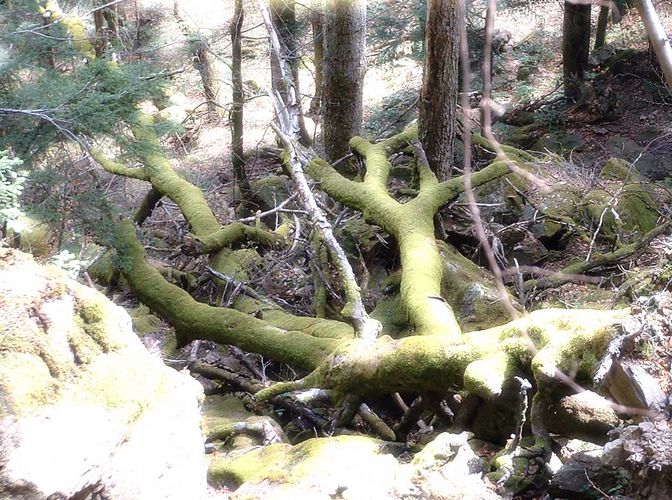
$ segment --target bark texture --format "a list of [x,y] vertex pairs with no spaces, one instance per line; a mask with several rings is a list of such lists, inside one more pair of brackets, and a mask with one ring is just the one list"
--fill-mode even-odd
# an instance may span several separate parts
[[[271,19],[284,51],[282,57],[289,63],[293,84],[297,95],[300,100],[299,79],[299,66],[300,58],[295,38],[296,22],[295,2],[291,0],[271,0],[270,5]],[[282,77],[282,71],[280,70],[278,58],[272,54],[270,60],[273,88],[278,90],[284,103],[288,104],[287,86]],[[302,108],[299,106],[300,143],[307,146],[311,144],[311,140],[304,123]]]
[[635,5],[643,20],[650,40],[665,76],[666,81],[671,92],[672,92],[672,47],[670,39],[666,34],[664,28],[656,11],[650,0],[637,0]]
[[241,0],[236,0],[233,18],[230,25],[230,32],[232,44],[232,93],[233,101],[230,115],[232,139],[231,159],[235,183],[239,188],[243,202],[251,202],[252,192],[250,184],[245,172],[244,149],[243,135],[244,131],[243,120],[244,96],[242,78],[241,32],[244,13]]
[[600,7],[600,11],[597,24],[595,42],[594,47],[595,51],[605,45],[606,39],[606,32],[609,16],[610,11],[610,7],[604,5]]
[[584,78],[584,74],[588,64],[589,49],[590,47],[591,5],[583,5],[565,1],[564,7],[563,32],[563,68],[565,97],[572,98],[577,97],[579,90],[579,84]]
[[453,156],[453,145],[456,132],[456,113],[458,89],[458,55],[459,41],[457,19],[457,0],[429,0],[426,26],[424,71],[419,110],[419,137],[425,151],[430,168],[435,172],[440,181],[450,178]]
[[[364,74],[366,67],[365,58],[366,0],[327,0],[325,15],[324,39],[323,96],[323,135],[326,157],[331,164],[349,154],[349,138],[361,134]],[[341,163],[338,168],[345,170],[346,165]]]
[[314,72],[315,88],[315,93],[311,100],[309,111],[312,115],[317,115],[320,111],[322,99],[323,73],[324,47],[323,29],[324,19],[324,15],[322,11],[312,10],[310,16],[310,20],[312,29],[313,43]]

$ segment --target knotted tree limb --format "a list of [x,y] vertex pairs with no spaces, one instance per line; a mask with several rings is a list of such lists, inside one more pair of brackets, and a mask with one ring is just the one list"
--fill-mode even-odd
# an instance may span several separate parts
[[108,172],[112,174],[133,178],[145,181],[149,181],[149,176],[143,167],[133,168],[135,167],[129,167],[118,162],[112,160],[99,150],[95,148],[90,150],[91,156]]
[[341,279],[347,302],[340,313],[351,322],[358,336],[368,339],[375,339],[382,330],[382,325],[367,314],[361,295],[360,289],[346,254],[334,235],[332,227],[323,211],[319,207],[303,171],[303,167],[314,154],[311,150],[300,146],[301,132],[301,107],[288,61],[285,56],[286,52],[283,48],[272,23],[268,10],[263,2],[258,2],[270,39],[271,50],[278,61],[281,78],[285,85],[285,100],[281,97],[278,89],[273,89],[269,94],[275,108],[277,123],[273,127],[288,152],[286,163],[303,205],[318,235],[325,245]]
[[[406,145],[416,137],[416,130],[410,129],[387,140],[374,144],[362,138],[353,138],[350,144],[353,151],[362,157],[366,166],[366,171],[363,182],[354,182],[344,177],[323,160],[316,158],[308,163],[306,170],[319,184],[322,190],[338,201],[361,212],[367,221],[377,225],[396,238],[399,246],[401,265],[401,283],[400,290],[403,305],[416,334],[439,334],[459,337],[461,331],[451,307],[441,296],[441,280],[443,276],[443,263],[434,236],[434,216],[441,207],[464,192],[464,178],[458,177],[440,183],[428,167],[420,165],[420,187],[417,197],[403,204],[394,199],[387,188],[391,167],[388,157],[390,153]],[[497,160],[486,168],[472,174],[472,186],[478,186],[510,173],[508,162]]]
[[259,228],[251,226],[238,222],[233,222],[213,233],[191,239],[183,245],[183,252],[190,255],[208,254],[219,250],[225,247],[233,247],[247,241],[254,241],[266,247],[272,247],[284,240],[281,236]]

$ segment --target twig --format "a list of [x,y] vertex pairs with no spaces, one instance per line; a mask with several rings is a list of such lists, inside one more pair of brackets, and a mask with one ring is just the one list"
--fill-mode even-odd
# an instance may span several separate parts
[[261,1],[257,1],[269,35],[272,51],[277,59],[282,79],[286,86],[286,102],[275,88],[268,92],[276,112],[277,124],[273,123],[273,128],[289,153],[288,164],[290,174],[304,206],[319,236],[327,248],[341,279],[346,297],[346,303],[342,311],[343,316],[350,320],[358,336],[367,339],[375,339],[382,330],[381,322],[369,317],[365,309],[355,274],[344,251],[333,234],[333,230],[323,211],[319,207],[305,176],[303,167],[310,162],[315,155],[313,151],[300,145],[299,140],[301,132],[300,119],[300,105],[288,62],[282,55],[287,52],[282,50],[279,39],[271,21],[267,6]]

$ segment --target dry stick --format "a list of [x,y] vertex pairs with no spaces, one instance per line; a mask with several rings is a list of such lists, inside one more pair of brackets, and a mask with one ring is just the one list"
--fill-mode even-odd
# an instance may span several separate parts
[[394,441],[396,437],[395,433],[379,416],[375,414],[367,404],[362,403],[359,408],[359,413],[362,418],[372,429],[378,436],[387,441]]
[[[230,371],[197,361],[195,361],[189,364],[189,370],[194,373],[197,373],[207,378],[221,380],[231,385],[253,394],[263,388],[263,384],[252,379],[248,379]],[[272,404],[285,409],[304,418],[317,428],[322,429],[326,426],[327,422],[324,418],[316,414],[307,406],[303,403],[289,396],[276,396],[267,400]]]
[[375,339],[382,330],[382,324],[367,315],[355,275],[346,254],[334,236],[332,228],[323,211],[319,208],[302,169],[314,156],[312,150],[300,146],[299,141],[301,130],[299,118],[300,103],[293,82],[287,61],[283,58],[280,42],[272,24],[268,10],[263,1],[257,1],[268,31],[273,54],[278,60],[282,78],[287,86],[286,105],[275,88],[269,94],[276,112],[277,124],[271,124],[289,153],[288,164],[290,174],[305,208],[317,232],[327,248],[341,279],[346,297],[346,304],[341,312],[343,316],[351,321],[357,336],[366,339]]

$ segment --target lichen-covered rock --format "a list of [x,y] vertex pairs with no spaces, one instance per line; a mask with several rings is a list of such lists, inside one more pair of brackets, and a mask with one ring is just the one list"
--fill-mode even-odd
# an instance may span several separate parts
[[614,405],[594,392],[585,391],[580,393],[565,396],[548,408],[545,420],[547,424],[549,431],[558,433],[562,435],[587,440],[593,442],[606,442],[608,432],[619,425],[621,421],[614,409]]
[[369,498],[382,499],[417,498],[458,499],[466,498],[495,499],[500,497],[486,487],[482,479],[484,465],[468,444],[470,433],[454,434],[442,433],[414,456],[410,463],[400,463],[395,456],[405,452],[403,445],[386,443],[363,436],[343,436],[311,439],[295,446],[281,443],[261,448],[257,447],[236,459],[224,461],[214,468],[220,480],[228,479],[242,485],[230,498],[292,499],[297,498],[326,499],[334,498],[355,499]]
[[606,239],[614,239],[618,237],[623,240],[628,241],[632,239],[633,234],[641,236],[655,227],[659,216],[657,204],[652,195],[652,190],[646,185],[641,182],[641,178],[633,165],[621,159],[612,158],[605,165],[600,174],[600,178],[604,187],[590,191],[583,197],[581,212],[586,223],[591,225],[595,229],[600,228],[599,234]]
[[632,489],[637,498],[665,499],[672,498],[672,430],[668,421],[660,420],[654,422],[643,422],[638,425],[628,426],[612,432],[612,440],[605,445],[602,460],[607,465],[622,467],[628,470],[633,476]]
[[203,441],[199,425],[199,406],[202,390],[194,380],[169,368],[148,353],[132,330],[129,315],[96,291],[67,278],[57,269],[37,265],[31,258],[15,250],[0,249],[0,436],[0,497],[25,498],[70,497],[98,492],[106,498],[125,499],[150,498],[200,498],[206,493]]

